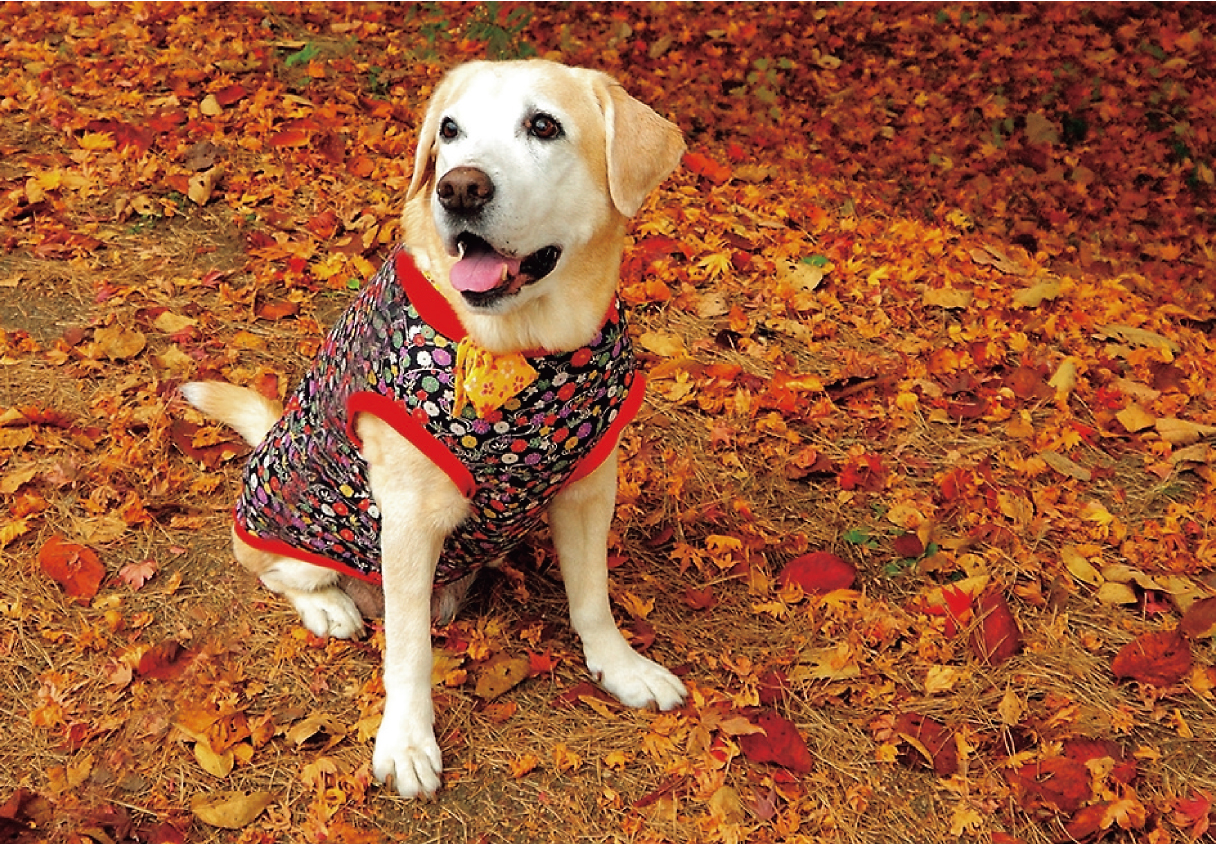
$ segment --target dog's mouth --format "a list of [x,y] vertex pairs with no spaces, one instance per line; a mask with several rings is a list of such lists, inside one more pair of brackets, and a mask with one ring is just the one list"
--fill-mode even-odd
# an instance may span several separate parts
[[496,250],[484,239],[469,232],[461,232],[454,241],[459,259],[451,270],[450,279],[454,288],[461,293],[466,302],[475,307],[490,307],[505,298],[515,295],[526,286],[542,279],[554,270],[562,253],[561,248],[555,245],[547,246],[522,258],[506,256]]

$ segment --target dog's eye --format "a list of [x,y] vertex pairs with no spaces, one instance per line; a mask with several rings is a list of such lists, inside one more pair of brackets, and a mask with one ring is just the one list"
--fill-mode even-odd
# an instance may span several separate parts
[[448,117],[443,119],[439,128],[439,133],[442,138],[446,140],[453,140],[459,135],[459,127],[452,118]]
[[560,136],[562,132],[561,124],[554,118],[548,114],[540,113],[531,117],[527,125],[528,132],[531,136],[543,140],[551,140]]

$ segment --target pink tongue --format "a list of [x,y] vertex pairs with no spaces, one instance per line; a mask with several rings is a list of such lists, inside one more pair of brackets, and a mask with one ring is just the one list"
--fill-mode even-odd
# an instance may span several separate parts
[[456,263],[451,270],[450,279],[452,286],[459,292],[485,292],[491,290],[504,281],[504,272],[507,277],[518,275],[522,260],[511,260],[491,251],[486,251],[467,256]]

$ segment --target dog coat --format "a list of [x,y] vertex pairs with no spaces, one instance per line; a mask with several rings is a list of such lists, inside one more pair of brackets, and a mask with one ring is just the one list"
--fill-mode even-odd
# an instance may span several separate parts
[[466,333],[452,307],[414,265],[406,251],[398,249],[382,267],[331,330],[317,358],[290,399],[282,417],[250,456],[235,514],[238,536],[253,548],[329,567],[374,582],[380,582],[380,512],[372,495],[354,424],[360,412],[379,416],[444,470],[470,501],[470,514],[445,541],[434,583],[452,583],[506,554],[540,523],[545,508],[565,485],[590,473],[610,455],[623,428],[641,405],[645,380],[636,372],[622,307],[616,302],[590,345],[568,353],[525,353],[536,378],[496,410],[478,412],[472,405],[456,409],[456,349]]

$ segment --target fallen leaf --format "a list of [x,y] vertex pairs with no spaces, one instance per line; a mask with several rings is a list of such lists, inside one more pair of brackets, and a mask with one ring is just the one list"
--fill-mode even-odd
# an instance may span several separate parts
[[211,826],[226,829],[241,829],[255,820],[274,800],[274,796],[269,792],[260,791],[250,792],[233,791],[229,792],[203,793],[195,795],[191,800],[191,810],[198,819]]
[[974,291],[952,288],[930,288],[925,290],[921,300],[927,306],[938,307],[950,310],[964,309],[970,305],[974,297]]
[[958,772],[959,763],[957,747],[952,730],[948,730],[942,723],[928,716],[916,713],[903,713],[896,718],[894,730],[917,752],[916,756],[905,756],[900,758],[907,764],[911,764],[913,760],[919,759],[921,763],[932,767],[939,776],[948,777]]
[[1166,441],[1175,445],[1187,445],[1198,442],[1202,438],[1216,435],[1216,426],[1206,425],[1175,418],[1159,418],[1154,420],[1155,430]]
[[972,612],[979,617],[979,623],[974,629],[971,639],[972,652],[991,665],[998,665],[1016,654],[1021,646],[1021,631],[1002,592],[992,589],[982,594]]
[[1088,769],[1083,762],[1068,757],[1060,756],[1047,758],[1006,770],[1006,776],[1020,805],[1025,811],[1033,813],[1043,808],[1069,815],[1073,814],[1092,796],[1091,777]]
[[1123,679],[1132,679],[1154,686],[1173,686],[1190,670],[1193,663],[1190,645],[1178,630],[1146,632],[1120,649],[1112,664],[1112,670],[1116,677]]
[[1216,636],[1216,596],[1195,601],[1185,612],[1180,622],[1179,629],[1182,635],[1191,640],[1196,640]]
[[1011,299],[1016,306],[1024,308],[1037,308],[1044,300],[1054,300],[1061,294],[1061,281],[1054,277],[1046,277],[1029,287],[1018,290],[1013,293]]
[[1133,433],[1151,427],[1158,421],[1155,417],[1148,413],[1136,403],[1132,403],[1118,412],[1115,416],[1126,431]]
[[146,346],[146,337],[138,331],[116,325],[97,328],[94,334],[95,354],[116,361],[128,360],[138,355]]
[[526,679],[530,672],[530,661],[524,657],[516,657],[501,654],[493,658],[480,669],[474,691],[477,696],[486,700],[491,700],[505,693]]
[[78,603],[87,603],[96,595],[105,576],[105,568],[93,550],[85,546],[69,542],[61,536],[52,536],[39,550],[39,561],[42,572],[60,585],[71,599]]
[[151,559],[140,562],[135,562],[124,565],[119,571],[118,577],[133,590],[137,591],[150,579],[154,576],[158,569],[157,563]]
[[775,764],[797,773],[809,773],[813,764],[811,755],[805,740],[792,722],[772,709],[763,709],[751,722],[764,731],[742,735],[738,738],[740,749],[750,761]]
[[794,582],[809,594],[822,594],[838,589],[849,589],[856,579],[856,571],[853,566],[836,555],[829,552],[820,551],[803,555],[790,560],[784,567],[778,576],[778,580],[783,586]]

